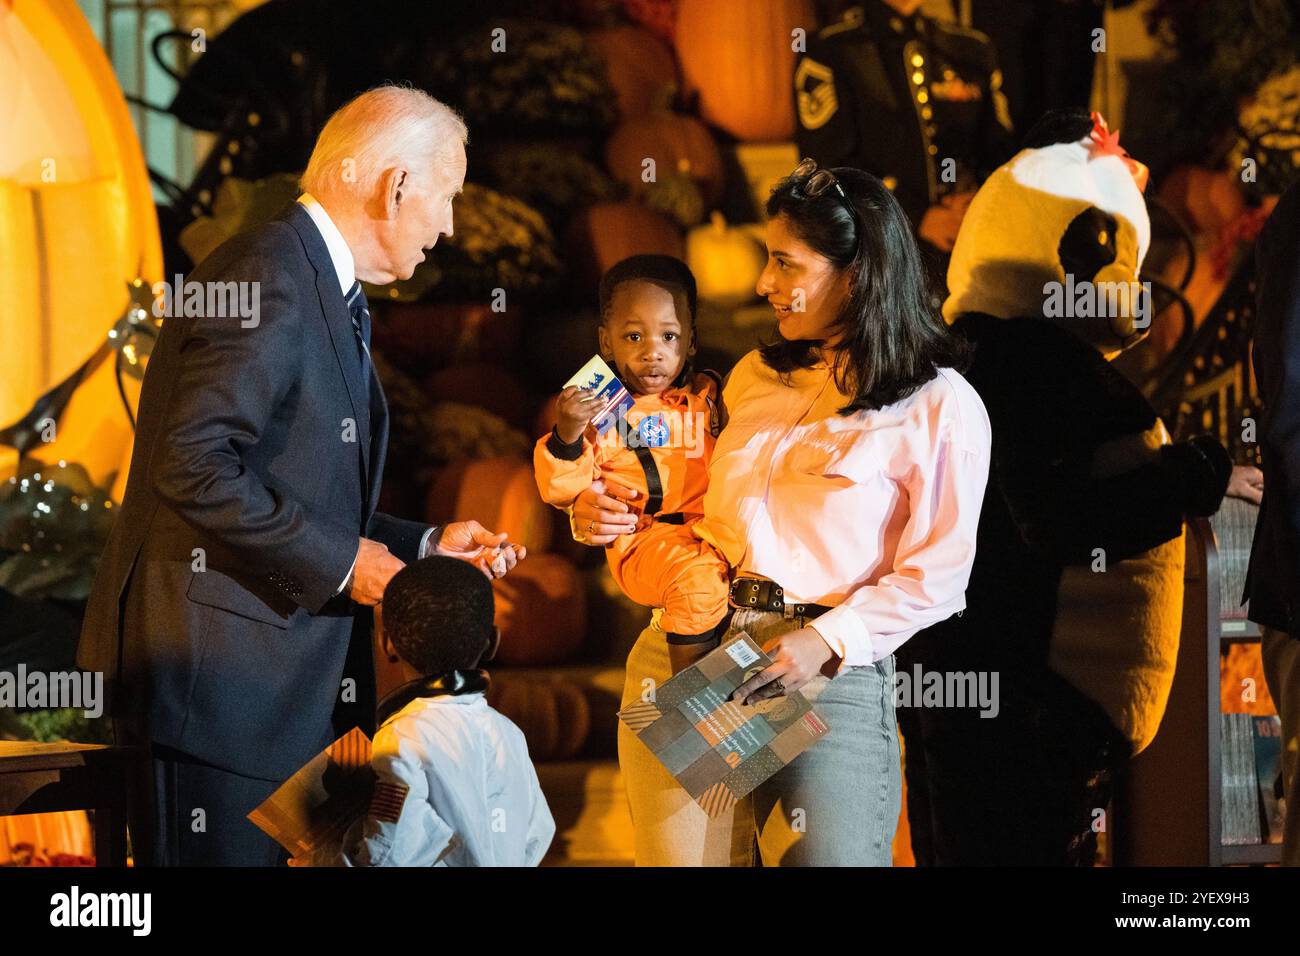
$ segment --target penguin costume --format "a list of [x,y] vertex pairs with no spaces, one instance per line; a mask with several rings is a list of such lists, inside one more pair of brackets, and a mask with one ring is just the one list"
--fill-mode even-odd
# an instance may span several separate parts
[[950,688],[972,672],[997,690],[994,705],[977,709],[940,694],[903,701],[897,712],[905,740],[908,813],[918,865],[1092,865],[1116,770],[1154,738],[1171,688],[1182,613],[1185,516],[1215,512],[1231,476],[1231,460],[1209,436],[1174,444],[1143,394],[1108,363],[1147,332],[1150,297],[1135,283],[1151,237],[1144,199],[1145,168],[1128,157],[1098,115],[1074,110],[1049,113],[1029,135],[1025,149],[991,175],[970,205],[952,254],[943,316],[976,347],[967,378],[984,402],[992,425],[992,460],[964,613],[918,633],[897,652],[899,679],[934,687],[936,671]]

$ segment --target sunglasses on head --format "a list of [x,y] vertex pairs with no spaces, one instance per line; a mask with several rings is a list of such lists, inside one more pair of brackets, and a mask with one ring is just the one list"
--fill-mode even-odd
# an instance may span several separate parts
[[798,189],[806,198],[816,198],[832,187],[854,224],[855,234],[860,231],[860,227],[857,214],[845,191],[834,173],[827,169],[819,168],[815,160],[805,157],[796,167],[791,176],[800,181]]

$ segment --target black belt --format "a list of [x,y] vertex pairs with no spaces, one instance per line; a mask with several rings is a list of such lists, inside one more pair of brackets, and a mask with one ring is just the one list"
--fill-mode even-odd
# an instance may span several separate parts
[[661,513],[654,516],[655,522],[678,525],[683,525],[689,520],[700,516],[681,512],[673,512],[671,513]]
[[730,587],[730,603],[734,608],[781,612],[789,617],[798,616],[811,619],[821,615],[833,609],[829,606],[809,603],[803,604],[786,604],[783,590],[775,581],[742,577],[734,580]]

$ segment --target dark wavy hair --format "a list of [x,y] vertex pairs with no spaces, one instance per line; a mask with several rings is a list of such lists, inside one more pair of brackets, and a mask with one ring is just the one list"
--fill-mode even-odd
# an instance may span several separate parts
[[[939,368],[950,367],[962,372],[968,366],[972,349],[965,340],[951,332],[930,304],[928,281],[910,221],[890,191],[878,178],[855,168],[839,167],[832,169],[853,208],[852,215],[833,185],[813,198],[803,192],[804,181],[791,175],[776,184],[767,203],[768,216],[784,216],[797,237],[840,270],[851,269],[850,291],[833,328],[843,331],[842,344],[834,352],[833,374],[839,390],[853,399],[839,411],[841,415],[887,406],[911,394],[935,377]],[[814,366],[821,341],[780,339],[759,348],[764,362],[787,381],[792,370]]]

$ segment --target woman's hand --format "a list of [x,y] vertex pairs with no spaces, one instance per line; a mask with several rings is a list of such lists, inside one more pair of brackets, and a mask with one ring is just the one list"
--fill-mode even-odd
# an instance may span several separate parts
[[733,692],[730,699],[751,705],[768,698],[791,693],[799,689],[822,670],[825,665],[835,657],[834,652],[814,627],[805,627],[768,641],[763,649],[774,660],[771,665],[742,684]]
[[1224,497],[1235,497],[1259,505],[1262,500],[1264,481],[1262,472],[1257,467],[1234,465]]
[[620,485],[616,482],[599,479],[586,491],[582,492],[575,501],[571,511],[571,525],[575,541],[592,546],[603,546],[615,541],[619,535],[634,532],[639,516],[631,511],[627,503],[636,499],[640,495],[637,490]]

